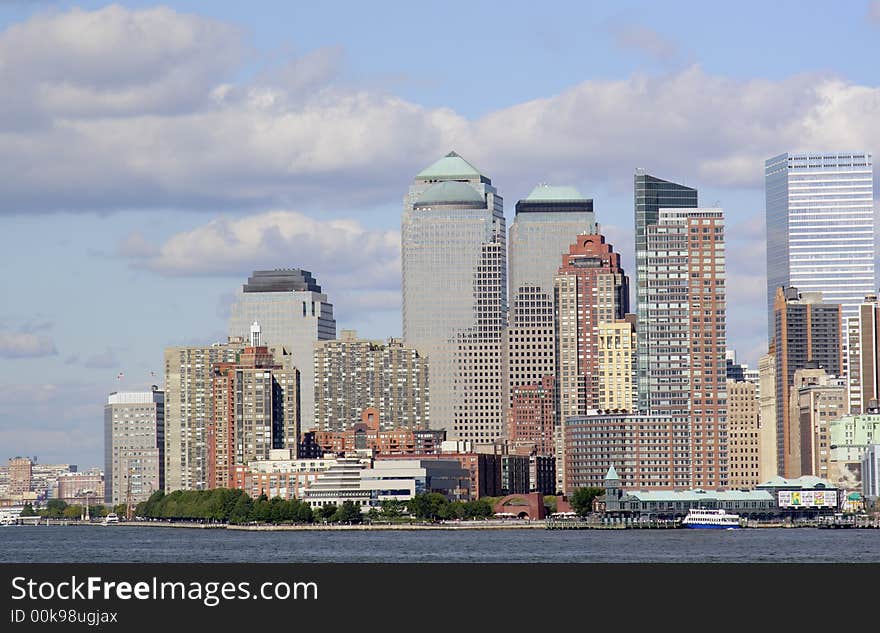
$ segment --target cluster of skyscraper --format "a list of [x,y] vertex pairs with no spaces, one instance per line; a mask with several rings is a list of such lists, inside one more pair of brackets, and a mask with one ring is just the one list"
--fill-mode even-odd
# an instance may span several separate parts
[[[403,338],[368,342],[347,331],[338,341],[332,305],[310,273],[297,269],[255,272],[236,297],[226,344],[166,349],[161,486],[168,490],[229,485],[234,467],[267,458],[271,449],[301,450],[302,431],[346,432],[369,407],[377,410],[381,430],[441,428],[449,439],[555,455],[559,490],[600,484],[613,464],[624,487],[656,489],[743,486],[753,472],[795,474],[794,442],[806,451],[805,430],[790,420],[788,400],[801,371],[818,365],[845,384],[849,412],[864,412],[880,390],[876,298],[865,300],[875,289],[872,167],[870,154],[785,154],[766,161],[769,354],[760,360],[761,380],[743,384],[744,373],[731,374],[726,342],[725,224],[722,209],[698,207],[697,190],[637,170],[634,178],[636,311],[630,312],[630,285],[619,256],[601,233],[593,202],[571,187],[540,185],[519,203],[508,235],[501,196],[486,175],[453,151],[417,174],[404,198],[402,222]],[[130,459],[115,449],[107,451],[116,472],[134,472]],[[737,419],[728,421],[728,388]]]

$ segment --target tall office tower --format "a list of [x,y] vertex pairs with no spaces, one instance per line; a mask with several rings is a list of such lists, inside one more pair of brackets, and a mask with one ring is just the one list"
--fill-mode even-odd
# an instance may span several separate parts
[[842,153],[785,153],[765,161],[768,323],[771,338],[774,332],[773,303],[777,287],[795,286],[804,292],[821,292],[826,302],[842,304],[844,318],[855,316],[864,297],[875,292],[875,250],[872,157],[868,152]]
[[871,401],[880,401],[880,367],[877,362],[880,358],[880,305],[875,294],[866,296],[858,308],[857,316],[847,319],[847,335],[848,339],[847,354],[849,359],[847,380],[850,400],[849,405],[851,413],[857,414],[865,412],[871,407]]
[[790,470],[790,477],[815,476],[828,480],[831,475],[831,422],[840,418],[847,412],[848,400],[845,381],[830,375],[815,362],[809,362],[805,368],[799,369],[795,372],[789,402]]
[[636,410],[637,402],[636,373],[637,368],[636,345],[636,315],[628,314],[625,319],[598,324],[598,406],[599,410],[632,412]]
[[775,366],[776,375],[775,384],[776,406],[777,466],[783,476],[789,477],[800,468],[792,460],[792,445],[787,418],[789,407],[789,395],[796,371],[805,367],[809,361],[814,361],[832,376],[840,376],[842,365],[841,332],[841,305],[822,302],[822,292],[801,292],[795,287],[779,287],[774,298],[774,328],[771,343],[776,357]]
[[104,409],[104,444],[105,458],[104,481],[104,501],[113,505],[146,501],[152,493],[164,489],[164,461],[165,447],[164,424],[164,392],[154,386],[150,392],[115,392],[110,394]]
[[596,227],[592,200],[585,198],[574,187],[541,185],[534,188],[527,198],[517,202],[515,218],[510,228],[508,253],[511,308],[507,334],[506,378],[508,394],[512,397],[515,387],[523,385],[540,385],[544,377],[555,375],[553,324],[553,281],[562,258],[577,235],[596,233]]
[[599,408],[600,394],[599,350],[599,326],[622,319],[628,311],[628,279],[620,264],[620,257],[600,234],[578,235],[563,258],[554,281],[554,336],[556,343],[556,368],[557,408],[556,449],[558,486],[561,490],[566,480],[566,455],[562,435],[564,421],[569,417],[586,414]]
[[776,403],[776,359],[775,350],[771,347],[771,351],[759,358],[758,366],[759,378],[758,388],[759,408],[759,481],[764,482],[782,473],[777,461],[777,426]]
[[506,255],[506,232],[502,200],[488,178],[453,151],[416,175],[404,200],[402,229],[403,340],[428,358],[430,375],[430,418],[432,427],[446,430],[450,440],[465,439],[488,442],[502,437],[506,412],[503,366],[503,350],[507,303]]
[[647,248],[644,304],[640,304],[639,323],[643,323],[646,336],[646,378],[643,386],[647,388],[647,404],[652,414],[669,414],[673,419],[674,455],[675,466],[674,485],[684,487],[723,487],[727,485],[726,352],[725,250],[723,213],[721,209],[698,208],[694,209],[660,209],[658,223],[647,227]]
[[212,409],[207,434],[208,455],[207,478],[209,488],[232,487],[235,466],[245,466],[256,460],[268,460],[273,449],[289,449],[294,457],[298,457],[300,426],[299,394],[300,390],[298,368],[279,365],[269,347],[259,345],[260,339],[259,327],[252,331],[250,346],[244,348],[236,361],[214,364],[212,379]]
[[308,430],[314,427],[314,342],[336,339],[336,326],[332,305],[310,272],[298,269],[284,269],[268,271],[255,271],[242,288],[233,304],[229,326],[229,336],[247,338],[251,324],[259,321],[264,344],[283,346],[289,352],[293,365],[300,371],[300,401],[302,429]]
[[207,488],[208,445],[207,432],[213,409],[213,366],[220,363],[234,363],[244,347],[243,339],[237,338],[226,344],[217,343],[209,346],[177,347],[166,348],[164,354],[165,376],[165,491],[184,490],[199,490]]
[[600,400],[599,361],[599,327],[603,324],[611,324],[623,319],[628,311],[629,281],[620,264],[620,257],[600,234],[584,234],[577,237],[564,256],[554,281],[555,325],[558,402],[560,419],[576,415],[586,415],[588,410],[598,409]]
[[760,479],[760,458],[759,399],[757,393],[757,385],[743,380],[739,381],[727,378],[728,442],[729,486],[734,489],[743,488],[753,488],[764,481]]
[[428,360],[415,349],[405,346],[400,339],[392,338],[387,341],[359,339],[354,330],[343,330],[339,340],[319,342],[315,344],[315,387],[316,421],[318,431],[345,432],[361,421],[362,411],[373,406],[378,410],[380,430],[407,429],[428,429],[429,422]]
[[637,169],[634,176],[634,197],[636,276],[636,312],[638,316],[638,339],[637,343],[638,355],[638,374],[637,379],[639,399],[639,410],[647,411],[649,402],[647,375],[649,343],[647,339],[647,323],[643,316],[643,307],[647,301],[648,288],[647,283],[648,272],[647,255],[647,228],[658,223],[660,208],[696,208],[698,204],[697,190],[686,186],[663,180],[647,174],[644,169]]

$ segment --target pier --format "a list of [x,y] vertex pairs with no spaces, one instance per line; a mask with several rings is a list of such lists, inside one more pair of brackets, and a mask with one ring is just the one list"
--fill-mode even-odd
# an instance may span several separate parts
[[549,518],[546,523],[546,529],[551,530],[590,529],[610,530],[631,529],[676,529],[681,527],[681,519],[655,520],[604,520],[600,521],[571,518],[557,519]]

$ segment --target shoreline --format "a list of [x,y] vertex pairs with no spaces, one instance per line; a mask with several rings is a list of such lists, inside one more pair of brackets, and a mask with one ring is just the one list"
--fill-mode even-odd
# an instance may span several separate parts
[[502,524],[472,522],[457,524],[359,524],[346,525],[326,524],[272,525],[241,525],[219,524],[144,522],[120,522],[115,526],[128,527],[163,527],[205,529],[224,529],[236,531],[256,532],[269,531],[425,531],[448,530],[537,529],[547,529],[543,520],[530,522]]

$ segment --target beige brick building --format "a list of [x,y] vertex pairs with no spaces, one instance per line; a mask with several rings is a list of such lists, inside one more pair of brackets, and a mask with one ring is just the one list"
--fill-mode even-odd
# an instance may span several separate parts
[[757,395],[757,387],[754,383],[742,381],[738,382],[728,379],[727,383],[729,483],[729,488],[752,488],[761,483],[760,472],[760,454],[759,403]]

